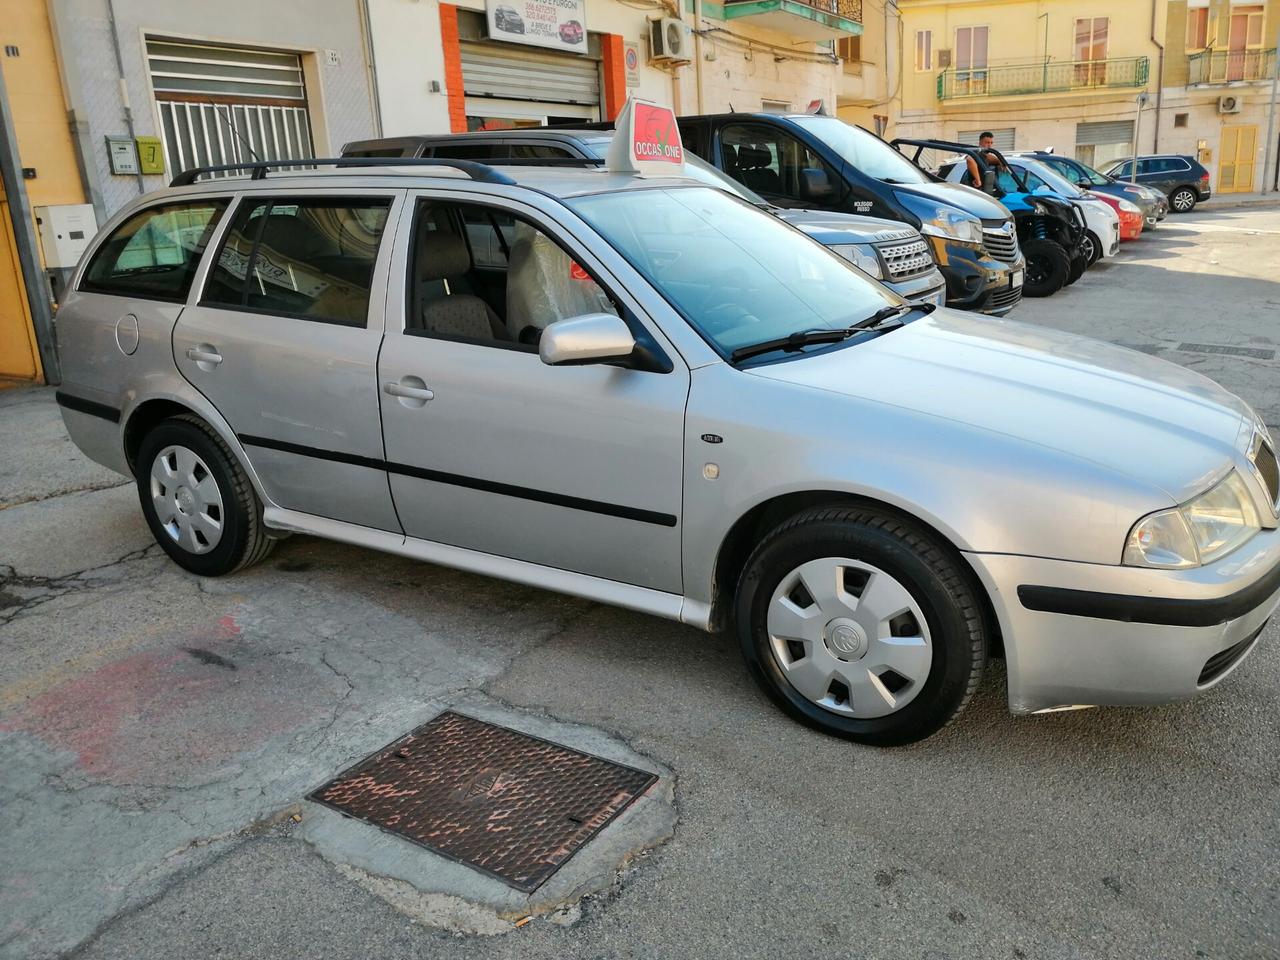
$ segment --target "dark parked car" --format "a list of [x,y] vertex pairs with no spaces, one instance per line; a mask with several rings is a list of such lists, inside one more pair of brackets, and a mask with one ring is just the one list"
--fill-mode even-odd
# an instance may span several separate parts
[[[1161,190],[1168,197],[1172,210],[1179,213],[1190,212],[1198,202],[1207,201],[1211,196],[1209,172],[1194,158],[1184,155],[1156,155],[1136,158],[1137,166],[1136,182]],[[1122,180],[1129,180],[1133,172],[1134,158],[1129,158],[1117,162],[1105,171],[1106,175]]]
[[1168,215],[1169,207],[1168,197],[1162,191],[1144,184],[1118,180],[1103,174],[1086,164],[1074,158],[1043,151],[1028,151],[1010,156],[1024,156],[1044,163],[1068,180],[1085,190],[1126,200],[1138,206],[1142,212],[1146,227],[1153,228]]
[[571,44],[577,44],[583,41],[585,33],[580,22],[576,20],[570,20],[559,27],[559,37],[563,42]]
[[509,6],[501,5],[494,11],[494,25],[499,30],[510,33],[525,34],[525,26],[522,18],[516,10]]

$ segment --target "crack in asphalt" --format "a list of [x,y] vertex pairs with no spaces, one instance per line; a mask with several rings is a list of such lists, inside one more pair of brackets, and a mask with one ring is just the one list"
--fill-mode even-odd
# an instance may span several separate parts
[[135,480],[129,479],[74,487],[45,494],[37,495],[13,501],[0,502],[0,511],[6,510],[25,505],[43,502],[78,493],[102,491],[135,484]]
[[18,573],[14,566],[0,563],[0,626],[4,626],[50,601],[96,588],[113,585],[114,580],[93,576],[104,570],[143,559],[159,549],[159,544],[152,544],[129,552],[116,559],[64,575],[54,577]]

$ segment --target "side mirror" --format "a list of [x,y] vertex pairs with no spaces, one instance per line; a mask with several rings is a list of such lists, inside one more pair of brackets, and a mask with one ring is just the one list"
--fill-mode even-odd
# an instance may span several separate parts
[[1083,187],[1088,187],[1092,185],[1091,181],[1087,177],[1083,176],[1079,176],[1076,180],[1076,185]]
[[539,354],[543,363],[550,365],[577,365],[629,359],[636,349],[636,342],[626,323],[619,317],[606,313],[593,313],[556,321],[543,329],[539,344]]
[[803,168],[801,172],[801,190],[804,198],[813,201],[823,201],[834,197],[835,189],[826,171],[818,168]]

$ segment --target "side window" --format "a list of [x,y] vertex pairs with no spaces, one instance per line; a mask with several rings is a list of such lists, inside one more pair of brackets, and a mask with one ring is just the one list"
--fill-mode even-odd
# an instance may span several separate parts
[[152,207],[130,217],[99,247],[85,272],[80,289],[85,291],[168,301],[185,300],[204,249],[228,203],[227,199],[217,198]]
[[1146,159],[1138,161],[1138,166],[1137,171],[1139,175],[1150,174],[1158,172],[1157,161]]
[[1006,170],[1000,170],[997,174],[997,183],[1000,190],[1004,193],[1021,193],[1022,189],[1015,180],[1013,176]]
[[250,198],[242,202],[208,278],[201,303],[264,313],[358,326],[366,324],[374,265],[390,206],[390,198],[280,198],[260,200]]
[[1028,189],[1033,192],[1037,190],[1044,189],[1054,193],[1052,188],[1039,176],[1035,173],[1024,169],[1020,171],[1026,181]]
[[495,143],[458,143],[456,144],[440,144],[435,146],[432,153],[433,157],[441,159],[453,159],[482,161],[497,158],[500,154],[500,149],[504,154],[508,148],[504,145]]
[[[722,167],[730,176],[759,193],[788,201],[785,206],[809,206],[839,203],[843,182],[836,172],[800,141],[780,130],[759,125],[731,124],[723,128],[721,135]],[[819,184],[824,173],[827,186],[825,194]]]
[[501,209],[475,204],[420,200],[415,216],[405,333],[533,352],[545,326],[562,319],[597,312],[622,313],[609,295],[553,238],[536,226]]
[[1133,169],[1133,165],[1132,161],[1127,161],[1112,171],[1112,175],[1118,179],[1126,178],[1132,175]]

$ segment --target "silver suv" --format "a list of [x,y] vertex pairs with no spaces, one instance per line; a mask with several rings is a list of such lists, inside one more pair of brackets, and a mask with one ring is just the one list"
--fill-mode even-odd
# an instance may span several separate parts
[[780,219],[702,183],[581,169],[499,169],[463,161],[343,161],[345,168],[229,178],[224,170],[189,173],[113,217],[88,251],[57,320],[65,378],[59,397],[69,435],[90,457],[136,479],[142,509],[159,544],[187,571],[214,577],[255,563],[287,532],[324,536],[645,611],[709,630],[733,624],[754,678],[794,718],[865,744],[894,745],[925,738],[952,719],[975,691],[989,656],[1006,657],[1010,708],[1018,714],[1088,704],[1155,704],[1215,686],[1250,652],[1280,598],[1277,461],[1268,431],[1245,404],[1199,374],[1148,356],[1050,330],[907,303]]

